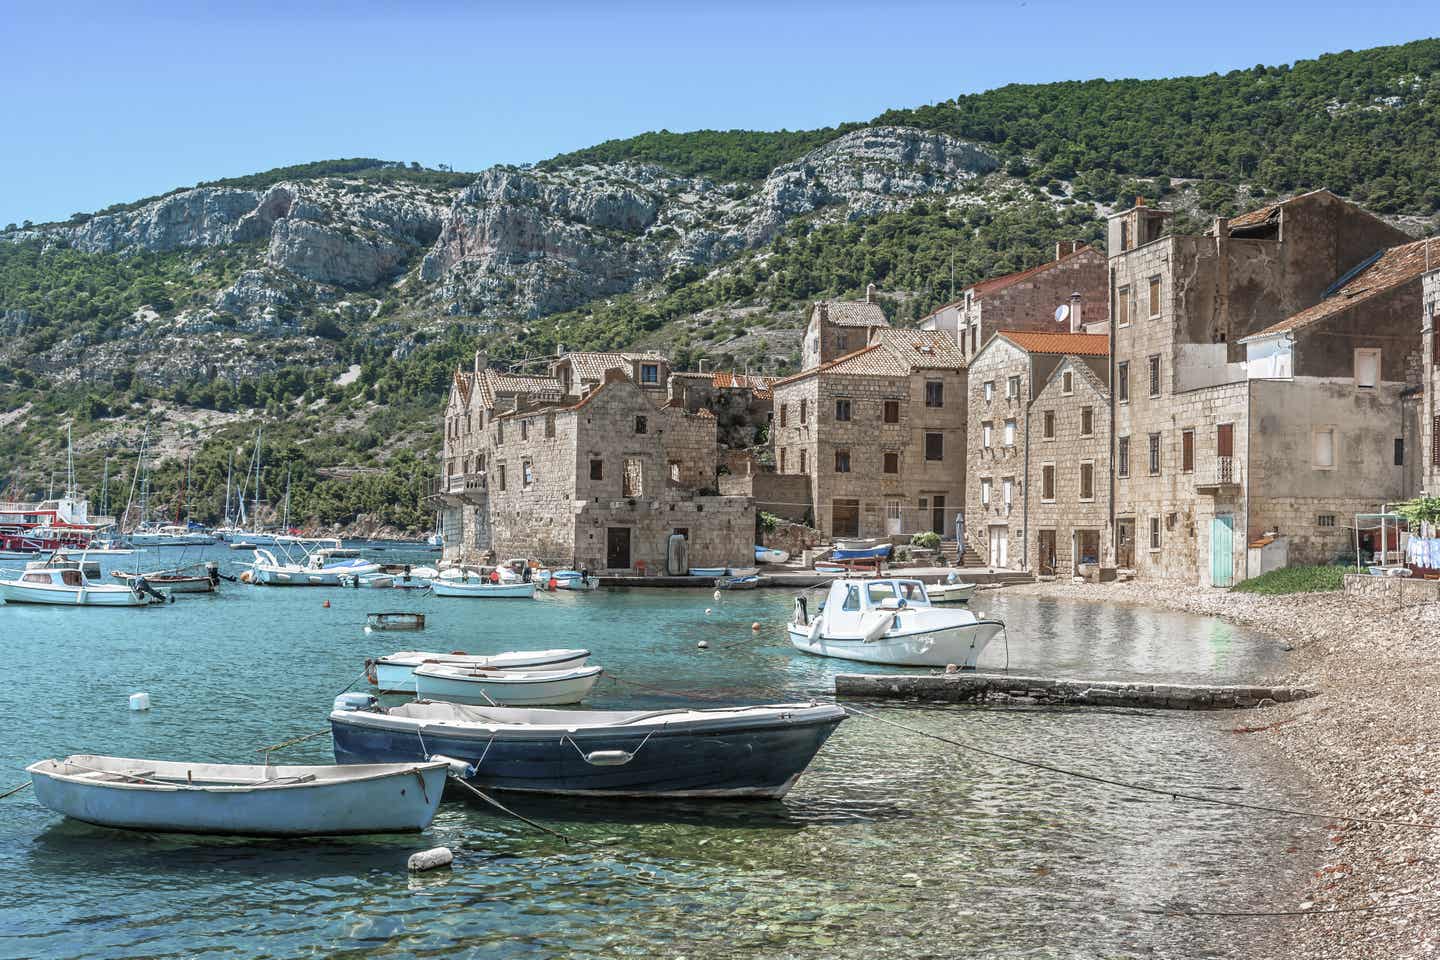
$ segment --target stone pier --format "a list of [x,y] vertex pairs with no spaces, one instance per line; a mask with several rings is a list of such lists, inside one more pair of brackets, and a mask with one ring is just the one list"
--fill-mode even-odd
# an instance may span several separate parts
[[913,675],[846,674],[836,676],[836,697],[863,699],[899,699],[925,702],[1126,707],[1192,710],[1249,708],[1305,699],[1316,695],[1316,691],[1297,687],[1276,686],[1171,684],[1133,681],[1101,681],[983,673],[962,672],[949,674]]

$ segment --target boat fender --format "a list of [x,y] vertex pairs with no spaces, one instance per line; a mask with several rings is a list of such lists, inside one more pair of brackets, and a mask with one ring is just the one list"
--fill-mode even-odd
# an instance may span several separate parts
[[822,626],[822,622],[821,618],[817,616],[813,623],[811,624],[808,637],[808,643],[812,645],[816,643],[819,637]]
[[793,622],[798,626],[804,626],[809,622],[807,601],[804,596],[798,596],[795,598],[794,611],[794,617]]
[[428,757],[431,762],[442,762],[448,765],[450,775],[462,779],[468,779],[474,776],[477,770],[477,765],[468,763],[462,760],[439,754],[435,754]]
[[150,709],[151,703],[149,694],[145,692],[141,692],[130,695],[129,700],[129,709],[132,711],[146,711]]
[[408,858],[407,870],[413,872],[419,872],[446,867],[450,867],[453,863],[453,853],[449,848],[444,846],[414,853]]
[[894,616],[887,614],[869,614],[866,619],[873,621],[865,626],[863,633],[864,642],[873,643],[879,640],[891,627]]
[[635,755],[626,751],[618,750],[596,750],[585,754],[586,763],[596,766],[616,766],[628,764]]

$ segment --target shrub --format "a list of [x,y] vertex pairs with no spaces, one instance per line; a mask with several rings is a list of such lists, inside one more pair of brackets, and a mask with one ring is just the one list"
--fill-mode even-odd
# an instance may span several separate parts
[[914,534],[911,539],[911,546],[922,549],[935,550],[939,548],[941,542],[941,538],[939,534],[933,531],[928,531]]

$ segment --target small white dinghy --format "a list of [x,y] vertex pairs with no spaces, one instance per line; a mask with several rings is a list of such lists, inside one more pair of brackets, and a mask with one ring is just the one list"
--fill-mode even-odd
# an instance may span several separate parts
[[955,664],[962,669],[973,670],[982,651],[1006,628],[1002,620],[980,619],[967,609],[943,609],[932,606],[923,581],[897,578],[873,579],[840,578],[832,582],[822,612],[809,618],[804,597],[796,598],[795,615],[786,627],[793,647],[814,655],[889,665],[939,667]]
[[490,655],[447,654],[417,651],[401,651],[365,662],[367,679],[382,693],[416,693],[416,685],[413,671],[422,664],[431,663],[465,666],[489,670],[567,670],[583,666],[591,652],[583,649],[552,649],[546,650],[508,652]]
[[472,582],[439,578],[431,581],[430,588],[434,596],[441,597],[478,598],[534,598],[536,591],[535,581],[506,583]]
[[603,672],[600,666],[585,666],[564,670],[518,671],[478,668],[466,665],[427,663],[413,669],[418,699],[478,705],[505,706],[534,706],[578,703],[590,692]]
[[972,600],[978,587],[976,583],[961,581],[956,581],[927,586],[926,591],[932,604],[943,603],[967,603]]
[[298,766],[238,765],[176,762],[77,754],[68,758],[39,761],[27,767],[37,799],[49,809],[71,818],[103,826],[165,832],[275,836],[294,836],[421,831],[429,825],[440,802],[448,765],[442,762],[423,762]]

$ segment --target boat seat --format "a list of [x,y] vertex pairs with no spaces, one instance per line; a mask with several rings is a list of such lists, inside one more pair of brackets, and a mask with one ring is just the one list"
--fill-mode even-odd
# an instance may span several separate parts
[[100,780],[106,778],[139,780],[154,778],[157,773],[154,769],[138,769],[134,770],[92,770],[76,775],[82,778]]

